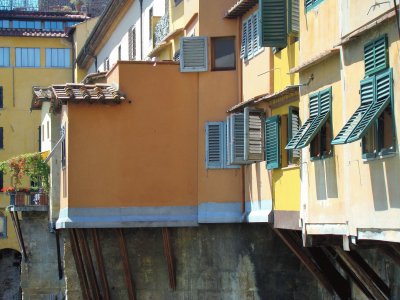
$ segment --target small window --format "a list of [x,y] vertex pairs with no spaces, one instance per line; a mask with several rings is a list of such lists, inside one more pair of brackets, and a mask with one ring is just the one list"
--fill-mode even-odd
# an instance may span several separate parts
[[0,28],[8,28],[10,27],[9,20],[0,20]]
[[240,57],[246,60],[250,59],[255,56],[263,50],[260,43],[259,24],[260,22],[259,11],[257,11],[254,13],[242,23],[242,36],[240,53]]
[[108,59],[107,57],[104,61],[104,71],[109,71],[110,69],[109,57]]
[[67,68],[71,67],[70,50],[71,49],[65,48],[46,48],[46,67],[49,68]]
[[3,108],[3,88],[4,87],[0,86],[0,108]]
[[4,186],[4,175],[2,171],[0,171],[0,191]]
[[118,48],[118,61],[122,60],[121,59],[121,45],[119,45]]
[[40,66],[40,48],[16,48],[15,52],[16,54],[15,61],[16,59],[16,67],[24,67],[39,68]]
[[129,30],[128,36],[129,50],[129,60],[136,60],[136,28],[132,27]]
[[0,48],[0,67],[9,67],[10,65],[10,48]]
[[2,215],[2,213],[0,213],[0,238],[7,238],[7,220],[6,216]]
[[212,70],[216,71],[219,70],[235,70],[235,64],[236,60],[235,55],[235,37],[216,37],[211,39],[212,45]]

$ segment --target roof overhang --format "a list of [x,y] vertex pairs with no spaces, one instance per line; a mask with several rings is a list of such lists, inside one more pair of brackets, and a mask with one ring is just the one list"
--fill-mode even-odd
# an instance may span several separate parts
[[259,95],[242,102],[238,104],[237,104],[229,109],[228,110],[227,112],[229,113],[243,109],[245,107],[249,106],[257,101],[266,97],[270,94],[267,93],[265,94]]
[[225,14],[225,18],[231,19],[243,16],[243,15],[251,9],[257,4],[258,4],[258,0],[238,0],[236,4],[229,9]]

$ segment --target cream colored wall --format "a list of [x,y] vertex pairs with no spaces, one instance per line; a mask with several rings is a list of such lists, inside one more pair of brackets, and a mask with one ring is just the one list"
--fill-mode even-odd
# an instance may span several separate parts
[[339,8],[337,0],[324,0],[317,6],[306,13],[304,6],[304,1],[301,1],[300,10],[300,58],[299,63],[301,64],[314,57],[323,51],[331,49],[336,44],[339,42],[340,35],[339,16]]
[[[301,166],[302,170],[301,183],[302,187],[301,198],[303,213],[307,215],[304,221],[307,223],[346,223],[346,209],[344,201],[339,195],[342,191],[338,167],[341,163],[341,149],[337,147],[333,147],[333,156],[329,158],[319,160],[311,161],[310,157],[309,147],[302,149],[302,162]],[[311,75],[314,74],[314,80],[310,82],[309,86],[304,86],[300,88],[300,114],[301,122],[303,123],[309,118],[309,94],[332,87],[332,108],[331,115],[333,120],[333,137],[340,131],[342,123],[341,108],[343,96],[342,92],[340,68],[340,56],[336,55],[305,71],[300,74],[300,82],[306,82]]]
[[[343,0],[340,2],[341,8],[341,26],[342,28],[341,35],[345,36],[354,31],[358,29],[362,26],[377,18],[386,12],[394,7],[393,0],[387,1],[365,0]],[[396,4],[399,5],[399,0],[395,0]]]
[[337,127],[343,126],[360,104],[359,90],[360,86],[360,80],[364,78],[363,48],[366,43],[384,34],[388,34],[389,56],[389,66],[393,68],[394,96],[394,111],[397,133],[397,153],[392,157],[367,162],[362,160],[362,149],[359,141],[334,147],[341,150],[339,178],[342,178],[343,193],[339,196],[347,202],[347,212],[349,223],[350,233],[356,236],[357,228],[373,228],[400,229],[400,193],[399,184],[400,173],[399,138],[400,118],[396,117],[400,114],[399,100],[400,96],[400,90],[398,84],[400,78],[399,67],[399,40],[396,21],[393,17],[389,22],[372,30],[368,33],[358,38],[356,42],[347,44],[344,48],[344,79],[344,87],[346,94],[342,101],[343,121],[339,123]]

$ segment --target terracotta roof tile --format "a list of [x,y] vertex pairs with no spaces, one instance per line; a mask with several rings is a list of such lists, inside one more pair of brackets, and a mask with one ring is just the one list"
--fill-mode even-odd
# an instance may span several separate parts
[[238,0],[236,4],[227,11],[225,15],[225,18],[236,18],[240,16],[242,16],[252,8],[258,3],[258,0]]
[[0,36],[16,36],[37,37],[48,37],[52,38],[57,37],[67,37],[67,34],[63,31],[49,31],[38,29],[27,29],[7,28],[3,28],[1,29],[0,30]]

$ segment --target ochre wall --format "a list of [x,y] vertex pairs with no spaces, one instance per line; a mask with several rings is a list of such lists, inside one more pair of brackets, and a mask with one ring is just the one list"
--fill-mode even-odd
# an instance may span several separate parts
[[289,74],[289,70],[297,66],[299,62],[299,42],[292,42],[292,38],[288,38],[288,46],[273,55],[273,64],[274,68],[273,77],[273,92],[278,92],[284,89],[288,86],[295,85],[299,83],[299,77],[298,73]]

